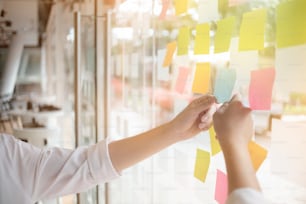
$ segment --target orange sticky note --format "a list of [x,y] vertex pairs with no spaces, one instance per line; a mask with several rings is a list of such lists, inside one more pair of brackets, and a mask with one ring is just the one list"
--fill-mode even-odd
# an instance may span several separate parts
[[215,200],[220,204],[225,204],[227,199],[228,191],[228,184],[227,175],[221,171],[217,169],[216,183],[215,190]]
[[182,68],[179,68],[179,72],[176,82],[175,89],[177,92],[182,94],[184,92],[186,83],[188,78],[189,70],[189,68],[184,67],[180,67]]
[[262,147],[256,143],[252,141],[251,141],[248,146],[249,151],[253,166],[255,170],[256,171],[257,171],[265,159],[266,159],[267,155],[267,150]]
[[168,43],[167,46],[167,51],[164,59],[163,66],[163,67],[167,67],[171,64],[174,52],[175,52],[176,48],[176,42],[174,41],[175,42]]
[[208,23],[203,23],[205,24],[198,24],[196,27],[195,45],[194,46],[194,54],[209,54],[210,41],[209,30],[210,32],[210,27]]
[[186,55],[188,54],[188,50],[190,39],[190,31],[189,27],[183,27],[179,29],[178,40],[178,49],[177,53],[178,57],[180,55]]
[[159,19],[164,19],[168,10],[170,4],[170,0],[162,0],[162,8],[161,12],[159,16]]
[[188,4],[188,0],[176,0],[174,1],[175,7],[175,11],[176,15],[179,15],[187,12]]
[[254,50],[260,50],[264,48],[264,43],[265,25],[267,16],[267,12],[266,9],[259,9],[254,11],[248,12],[243,14],[243,17],[240,29],[239,47],[239,51]]
[[275,78],[275,69],[273,68],[267,68],[265,69],[261,69],[252,71],[251,74],[251,79],[249,87],[249,100],[250,108],[253,110],[271,110],[272,92],[273,86]]
[[217,29],[215,37],[214,46],[214,52],[216,53],[227,52],[229,49],[232,36],[234,30],[235,22],[236,21],[235,17],[229,17],[225,19],[223,19],[217,22]]
[[299,45],[301,44],[305,44],[306,42],[306,0],[293,0],[291,1],[287,1],[278,5],[276,9],[276,37],[277,47],[280,48]]
[[221,150],[220,144],[219,143],[217,139],[216,138],[216,134],[213,126],[211,126],[209,130],[210,137],[211,151],[212,156],[213,156],[220,152]]
[[209,167],[210,163],[210,153],[206,151],[199,149],[197,149],[196,158],[194,173],[195,178],[199,179],[200,181],[205,182]]
[[204,94],[208,92],[209,91],[209,87],[211,74],[210,63],[197,63],[196,68],[194,79],[193,83],[192,90],[194,93],[199,93]]

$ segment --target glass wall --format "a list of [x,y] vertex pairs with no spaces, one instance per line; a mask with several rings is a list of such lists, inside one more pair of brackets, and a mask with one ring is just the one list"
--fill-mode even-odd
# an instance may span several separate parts
[[[110,108],[110,138],[117,139],[131,136],[169,121],[194,98],[204,93],[216,94],[220,103],[230,99],[232,93],[239,93],[245,105],[251,106],[254,110],[255,134],[254,141],[270,152],[271,142],[271,122],[273,118],[287,118],[288,109],[292,108],[299,118],[303,113],[304,104],[296,101],[294,95],[300,100],[306,93],[300,88],[305,86],[305,59],[296,53],[301,52],[305,53],[305,39],[302,43],[283,47],[279,45],[276,27],[280,19],[276,17],[282,4],[286,7],[285,1],[223,1],[186,1],[186,10],[177,15],[179,9],[184,10],[184,5],[180,5],[180,1],[150,1],[130,0],[120,4],[111,11],[111,23],[109,40],[111,44],[110,68],[111,73]],[[217,170],[226,172],[222,153],[213,154],[209,132],[204,132],[192,139],[175,145],[136,166],[124,171],[121,178],[109,184],[109,204],[141,203],[216,203],[215,194],[219,188],[216,184]],[[269,153],[257,173],[265,193],[270,200],[277,202],[281,196],[283,201],[298,203],[306,191],[304,187],[273,172],[272,157]],[[252,88],[256,73],[269,70],[273,68],[272,72],[277,71],[271,87],[267,84],[261,86],[257,82],[256,91],[260,87],[265,90],[273,89],[271,98],[256,93],[261,98],[259,102],[254,102]],[[204,182],[195,178],[194,173],[197,148],[211,153],[208,173]],[[205,73],[198,91],[194,84],[202,64],[209,67],[209,73]],[[171,41],[176,43],[175,51],[169,66],[163,66]],[[288,71],[293,68],[301,75],[295,77]],[[290,193],[279,195],[290,185]],[[297,64],[291,66],[293,55]],[[263,82],[270,79],[260,78]],[[265,106],[265,100],[271,101]]]
[[[87,6],[80,6],[80,24],[79,63],[78,88],[74,90],[74,42],[75,38],[72,14],[68,24],[60,34],[52,26],[48,32],[58,38],[65,36],[64,49],[51,36],[45,45],[50,52],[47,57],[49,81],[47,90],[51,93],[60,92],[60,99],[64,99],[68,95],[70,110],[75,111],[74,94],[78,93],[78,145],[90,145],[106,137],[115,140],[135,135],[171,120],[194,98],[206,93],[216,94],[220,103],[228,100],[233,93],[240,93],[244,103],[254,109],[255,133],[254,141],[268,151],[267,157],[261,165],[257,173],[265,194],[272,202],[301,203],[305,202],[306,188],[285,176],[275,173],[275,157],[287,164],[289,157],[279,159],[271,150],[276,148],[271,140],[273,133],[272,119],[277,118],[287,121],[297,120],[305,126],[305,83],[306,57],[305,37],[298,34],[305,31],[296,29],[296,41],[284,40],[277,31],[285,24],[279,16],[292,12],[294,4],[287,6],[286,1],[276,0],[237,1],[225,0],[214,1],[198,0],[180,1],[154,0],[128,0],[117,4],[114,8],[109,10],[100,2],[96,12],[94,9],[94,1],[89,1]],[[138,204],[199,203],[216,203],[215,194],[219,188],[216,184],[217,171],[226,172],[222,153],[213,153],[211,142],[215,135],[204,132],[194,138],[177,144],[144,161],[139,164],[124,171],[119,179],[81,194],[78,198],[81,203]],[[195,178],[194,173],[197,148],[210,153],[210,163],[205,181]],[[298,15],[290,15],[289,22],[302,22],[294,25],[292,29],[305,26],[303,10],[298,10]],[[264,79],[271,73],[261,75],[262,71],[272,71],[272,78]],[[272,89],[272,95],[256,91]],[[65,69],[57,60],[64,57]],[[261,101],[254,101],[251,96],[258,96]],[[273,79],[272,86],[263,82]],[[305,163],[305,157],[300,156],[300,163]],[[174,55],[167,58],[169,51],[174,51]],[[195,85],[195,80],[200,80],[200,86]],[[69,87],[64,92],[59,87]],[[204,74],[199,74],[199,70],[206,70]],[[73,129],[68,135],[74,135]],[[250,89],[254,84],[255,90]]]

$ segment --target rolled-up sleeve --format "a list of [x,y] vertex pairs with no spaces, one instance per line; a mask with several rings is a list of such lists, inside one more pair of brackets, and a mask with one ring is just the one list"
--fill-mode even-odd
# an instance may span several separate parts
[[262,193],[250,188],[243,188],[235,190],[229,195],[226,204],[268,204],[267,200],[264,197]]
[[59,148],[54,148],[42,150],[39,160],[34,170],[35,174],[35,180],[34,185],[33,198],[35,201],[43,199],[57,197],[63,195],[84,191],[93,187],[98,184],[102,184],[121,176],[115,169],[112,164],[108,150],[108,140],[103,140],[96,144],[89,147],[80,147],[74,150],[70,150]]
[[94,180],[99,181],[103,183],[115,179],[120,176],[120,175],[114,167],[110,158],[108,147],[109,140],[105,140],[88,149],[88,161],[90,172],[91,172],[94,179]]

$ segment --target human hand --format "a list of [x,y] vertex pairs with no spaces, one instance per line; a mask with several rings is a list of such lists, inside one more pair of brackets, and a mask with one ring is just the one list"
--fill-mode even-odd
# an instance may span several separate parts
[[180,113],[172,120],[169,124],[178,137],[178,140],[182,140],[191,138],[197,134],[201,131],[209,129],[212,124],[212,116],[216,110],[215,97],[207,94],[194,100]]
[[230,101],[223,104],[215,113],[213,117],[214,128],[216,133],[216,135],[223,150],[228,149],[226,148],[236,146],[244,148],[248,146],[249,141],[250,141],[254,131],[253,128],[253,121],[251,115],[251,109],[243,106],[237,95],[235,95]]

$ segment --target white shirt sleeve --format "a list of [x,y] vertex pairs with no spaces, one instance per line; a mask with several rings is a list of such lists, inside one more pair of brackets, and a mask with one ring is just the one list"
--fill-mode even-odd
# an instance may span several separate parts
[[234,190],[229,196],[227,200],[226,204],[268,204],[268,203],[265,199],[262,193],[250,188],[239,188],[241,189]]
[[[36,201],[56,197],[63,195],[84,191],[93,187],[98,184],[107,182],[120,176],[113,166],[108,151],[108,140],[103,140],[96,144],[89,147],[80,147],[74,150],[70,150],[61,148],[52,148],[40,149],[29,144],[18,140],[6,135],[2,137],[2,144],[0,146],[0,152],[5,152],[1,156],[3,163],[4,172],[8,172],[12,176],[1,175],[9,187],[15,188],[20,185],[20,193],[30,197],[32,201]],[[1,146],[4,148],[1,151]]]

